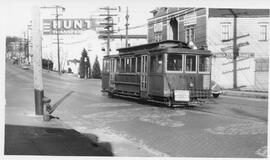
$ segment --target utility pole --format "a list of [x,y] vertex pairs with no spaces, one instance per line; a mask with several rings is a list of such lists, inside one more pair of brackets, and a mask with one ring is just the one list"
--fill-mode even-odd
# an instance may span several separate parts
[[42,42],[40,26],[40,11],[39,7],[35,6],[32,10],[32,36],[33,50],[32,48],[33,56],[33,60],[34,80],[34,86],[35,106],[35,114],[38,115],[43,115],[43,104],[42,100],[44,96],[43,84],[42,77]]
[[57,41],[57,50],[58,64],[58,74],[60,75],[61,74],[60,69],[60,53],[59,38],[59,31],[58,22],[59,18],[58,9],[60,7],[56,6],[56,27]]
[[237,39],[240,38],[244,37],[249,36],[249,34],[247,35],[242,36],[238,37],[237,36],[237,21],[238,15],[243,14],[247,14],[245,13],[234,13],[236,12],[232,9],[219,9],[222,10],[227,10],[231,13],[226,15],[232,15],[233,17],[234,24],[233,25],[233,39],[225,40],[222,41],[225,42],[233,40],[233,47],[232,45],[233,51],[233,88],[236,89],[237,89],[237,58],[239,55],[239,47],[240,47],[238,43],[237,45]]
[[65,12],[65,8],[61,6],[57,5],[56,6],[46,7],[40,7],[43,8],[55,8],[56,10],[56,16],[55,14],[56,18],[55,17],[56,21],[56,28],[57,44],[57,49],[58,65],[58,74],[61,75],[60,68],[60,48],[59,43],[60,45],[59,38],[59,28],[58,24],[60,13],[59,15],[58,9],[61,8],[63,12],[64,10]]
[[129,16],[128,12],[128,8],[127,6],[126,15],[126,25],[125,23],[126,29],[126,38],[125,36],[126,40],[126,47],[128,47],[128,29],[129,23],[128,22]]
[[27,33],[26,40],[26,59],[28,65],[29,63],[29,30],[27,25],[27,31],[26,35]]
[[113,25],[115,25],[115,23],[113,23],[113,19],[112,16],[118,16],[115,14],[111,14],[110,11],[113,10],[117,10],[117,8],[112,8],[107,7],[103,8],[99,8],[102,10],[105,10],[106,12],[106,14],[100,14],[100,16],[105,16],[105,20],[108,22],[104,23],[100,23],[100,25],[105,25],[105,27],[104,27],[107,31],[106,30],[107,38],[107,55],[109,55],[110,51],[110,34],[114,32],[113,29]]
[[232,9],[230,9],[230,11],[234,17],[234,21],[233,34],[233,88],[236,89],[237,89],[237,58],[239,54],[239,52],[238,54],[239,49],[237,45],[237,14],[234,13]]

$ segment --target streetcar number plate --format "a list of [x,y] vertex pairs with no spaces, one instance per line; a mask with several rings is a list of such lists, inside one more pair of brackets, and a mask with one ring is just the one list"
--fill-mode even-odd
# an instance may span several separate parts
[[176,90],[175,89],[174,94],[175,101],[190,101],[190,94],[189,90]]

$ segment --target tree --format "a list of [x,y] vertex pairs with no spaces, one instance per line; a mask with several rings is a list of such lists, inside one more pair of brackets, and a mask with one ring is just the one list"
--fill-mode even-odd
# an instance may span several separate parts
[[100,79],[101,77],[101,72],[100,65],[98,60],[98,56],[97,55],[93,66],[93,73],[92,74],[93,78],[97,78]]
[[86,50],[85,47],[82,52],[82,55],[80,61],[80,65],[79,69],[80,67],[79,72],[80,78],[90,78],[90,75],[92,75],[88,73],[91,73],[90,61]]

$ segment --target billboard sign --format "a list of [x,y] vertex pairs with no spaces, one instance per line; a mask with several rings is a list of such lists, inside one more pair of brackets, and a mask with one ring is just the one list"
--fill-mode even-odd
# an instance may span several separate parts
[[96,24],[94,19],[58,19],[58,24],[56,19],[43,19],[43,34],[46,35],[56,35],[57,33],[57,29],[58,27],[58,32],[61,36],[62,35],[81,34],[81,31],[88,30],[95,30],[96,28]]

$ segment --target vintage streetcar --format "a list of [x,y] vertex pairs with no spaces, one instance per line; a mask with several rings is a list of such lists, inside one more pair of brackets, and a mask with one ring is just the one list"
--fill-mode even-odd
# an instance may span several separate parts
[[204,99],[208,99],[211,95],[211,55],[210,51],[202,49],[193,49],[185,43],[178,41],[168,40],[165,41],[140,45],[117,49],[120,54],[104,56],[103,62],[102,81],[102,91],[107,92],[110,97],[117,95],[136,97],[142,100],[158,101],[165,104],[170,107],[178,105],[187,105],[194,102],[196,103]]

